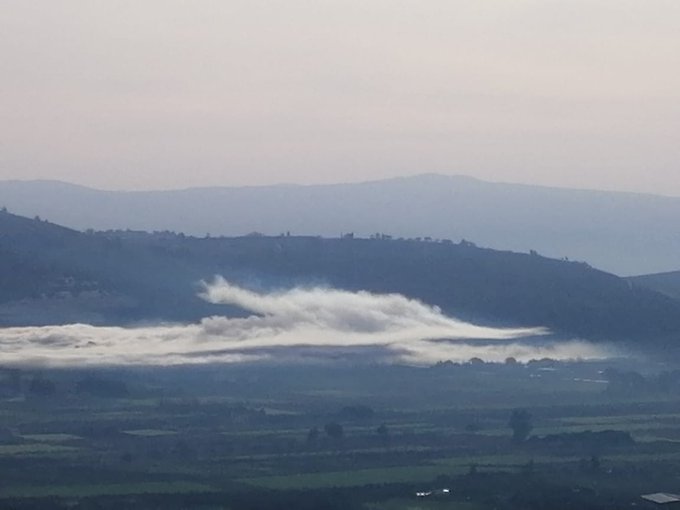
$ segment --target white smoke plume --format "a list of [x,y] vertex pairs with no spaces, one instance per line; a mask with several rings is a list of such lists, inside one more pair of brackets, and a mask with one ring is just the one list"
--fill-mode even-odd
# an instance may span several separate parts
[[324,288],[296,289],[267,293],[258,293],[244,289],[219,278],[207,285],[201,297],[213,303],[235,305],[253,314],[245,318],[209,317],[197,324],[126,328],[82,325],[11,328],[0,330],[0,362],[5,363],[63,366],[106,365],[165,365],[195,363],[239,362],[264,359],[284,359],[293,353],[310,352],[319,357],[334,351],[366,353],[382,360],[426,364],[442,360],[464,361],[476,356],[489,361],[500,361],[511,356],[521,361],[544,357],[557,359],[598,358],[607,356],[603,350],[588,343],[574,341],[538,346],[517,339],[547,333],[542,329],[501,329],[477,326],[445,316],[439,309],[397,294],[379,294],[346,291]]

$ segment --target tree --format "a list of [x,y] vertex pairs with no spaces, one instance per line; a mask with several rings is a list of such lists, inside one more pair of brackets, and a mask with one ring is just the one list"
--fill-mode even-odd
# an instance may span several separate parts
[[312,427],[309,431],[307,435],[307,442],[310,443],[315,443],[317,440],[319,436],[319,431],[317,427]]
[[508,425],[513,430],[513,440],[520,442],[525,441],[529,436],[530,433],[533,428],[532,420],[532,416],[526,409],[514,409],[509,420]]
[[389,441],[389,430],[386,424],[384,423],[377,427],[376,432],[383,442],[384,443],[388,443]]
[[599,471],[601,466],[601,461],[598,455],[592,455],[589,464],[590,466],[590,470],[594,472],[598,472]]
[[342,438],[344,433],[343,426],[336,422],[332,422],[325,425],[324,429],[327,435],[334,440],[338,440]]

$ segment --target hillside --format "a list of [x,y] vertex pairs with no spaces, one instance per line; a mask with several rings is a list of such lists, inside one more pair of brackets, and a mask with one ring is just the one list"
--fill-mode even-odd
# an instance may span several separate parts
[[84,234],[48,223],[4,213],[0,215],[0,277],[3,281],[0,308],[0,320],[3,325],[91,322],[97,324],[127,324],[143,321],[193,321],[212,314],[238,315],[241,311],[208,304],[196,297],[198,281],[220,274],[247,287],[263,290],[301,285],[328,285],[352,290],[363,289],[378,292],[398,292],[440,307],[449,314],[487,324],[545,326],[562,333],[602,339],[634,338],[647,340],[654,338],[671,339],[680,327],[680,302],[580,263],[545,258],[537,254],[523,254],[482,249],[468,243],[435,242],[380,239],[251,236],[236,238],[196,238],[168,233],[149,234],[129,231]]
[[627,279],[638,286],[647,288],[655,291],[675,299],[680,299],[680,271],[670,272],[630,277]]
[[333,238],[350,231],[364,237],[377,232],[385,232],[396,237],[413,238],[421,236],[454,240],[471,239],[481,245],[497,249],[525,252],[533,250],[550,257],[584,261],[615,274],[628,275],[675,270],[680,267],[680,238],[677,227],[668,218],[680,217],[680,198],[636,194],[562,189],[486,182],[466,177],[423,175],[414,177],[362,183],[315,186],[288,185],[234,188],[206,188],[169,191],[121,192],[95,190],[63,183],[46,181],[0,181],[0,203],[14,213],[32,217],[36,215],[73,228],[102,230],[125,228],[149,231],[171,230],[191,235],[236,236],[255,231],[270,235],[290,232],[296,235],[319,235]]
[[[150,249],[119,241],[85,234],[37,219],[32,220],[7,213],[0,213],[0,325],[35,325],[77,322],[87,322],[95,324],[122,324],[149,319],[192,320],[201,315],[215,312],[215,308],[197,299],[194,295],[195,288],[186,282],[196,282],[202,276],[187,267],[180,267],[169,257],[153,253]],[[171,278],[175,274],[181,275],[179,279]]]

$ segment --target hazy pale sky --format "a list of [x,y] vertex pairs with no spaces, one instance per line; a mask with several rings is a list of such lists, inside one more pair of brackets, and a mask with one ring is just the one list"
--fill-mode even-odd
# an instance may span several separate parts
[[644,191],[680,195],[680,0],[211,0],[0,0],[0,179],[59,179],[102,188],[137,189],[292,182],[315,183],[363,180],[428,172],[470,175],[485,179],[565,186]]

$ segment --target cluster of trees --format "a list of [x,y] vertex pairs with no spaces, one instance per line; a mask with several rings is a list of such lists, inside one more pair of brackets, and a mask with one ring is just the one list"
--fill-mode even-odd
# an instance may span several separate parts
[[68,384],[60,383],[59,387],[56,382],[39,372],[32,375],[23,373],[17,369],[6,371],[10,375],[0,378],[0,388],[10,388],[16,394],[24,392],[28,397],[45,398],[53,397],[59,393],[63,393],[103,398],[124,398],[130,394],[126,383],[121,379],[89,375],[82,377]]
[[[533,417],[531,413],[525,409],[516,409],[512,411],[507,426],[511,429],[513,441],[522,442],[528,439],[533,428]],[[339,441],[345,436],[345,429],[340,423],[333,421],[324,425],[323,429],[325,436],[335,441]],[[383,423],[375,429],[375,433],[384,443],[388,443],[390,439],[390,431],[388,425]],[[313,427],[308,431],[307,438],[307,443],[314,443],[318,441],[321,436],[321,432],[318,427]],[[466,427],[466,430],[473,432],[479,429],[477,426]],[[345,413],[347,408],[344,408]]]
[[[323,428],[325,435],[329,438],[335,441],[339,441],[345,436],[345,429],[339,422],[330,422],[325,424]],[[374,430],[376,434],[384,443],[389,441],[390,434],[388,426],[384,423],[383,423]],[[318,427],[312,427],[307,434],[307,443],[314,443],[319,440],[321,434]]]
[[[343,438],[344,434],[344,429],[342,425],[336,422],[329,422],[324,427],[324,431],[327,436],[332,439],[337,441]],[[309,431],[307,435],[307,439],[308,443],[314,443],[318,440],[320,436],[320,432],[318,427],[312,427]]]
[[533,428],[533,418],[530,412],[524,409],[516,409],[512,411],[508,424],[512,431],[512,436],[515,441],[520,442],[525,441],[529,436]]
[[606,369],[603,376],[608,380],[607,391],[608,395],[619,397],[628,397],[647,394],[663,394],[676,393],[680,388],[680,370],[668,371],[664,371],[658,374],[650,375],[646,377],[635,371],[625,371],[614,369]]

